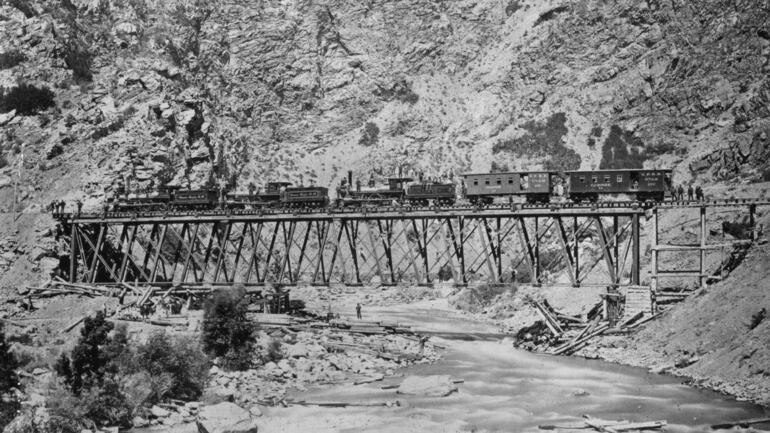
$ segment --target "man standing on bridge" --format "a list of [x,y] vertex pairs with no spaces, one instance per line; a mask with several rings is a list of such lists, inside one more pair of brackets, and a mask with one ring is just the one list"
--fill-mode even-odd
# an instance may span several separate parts
[[677,199],[677,201],[683,201],[684,199],[684,189],[682,185],[680,184],[678,187],[677,192],[676,190],[678,196]]
[[690,184],[687,191],[688,193],[688,200],[691,201],[693,200],[693,189],[692,184]]
[[76,202],[77,210],[77,215],[80,216],[83,205],[82,201],[78,199]]
[[701,201],[704,199],[703,191],[700,185],[697,185],[695,189],[696,200]]
[[361,308],[362,308],[360,303],[357,303],[356,307],[356,311],[357,319],[360,320],[362,319]]

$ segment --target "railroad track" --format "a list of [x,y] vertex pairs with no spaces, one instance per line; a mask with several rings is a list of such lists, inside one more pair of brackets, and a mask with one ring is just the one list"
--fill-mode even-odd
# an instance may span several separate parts
[[394,206],[343,208],[280,208],[247,210],[241,209],[194,211],[156,211],[134,212],[101,212],[65,213],[53,214],[57,219],[68,220],[75,218],[82,220],[90,219],[165,218],[198,216],[215,217],[222,216],[226,217],[246,215],[251,216],[297,216],[322,214],[341,217],[351,216],[391,214],[473,212],[497,211],[548,210],[553,211],[566,210],[591,212],[601,209],[651,209],[656,207],[660,209],[711,207],[760,206],[770,206],[770,201],[758,198],[733,199],[697,201],[668,201],[660,202],[614,201],[590,203],[563,203],[487,205],[417,206]]

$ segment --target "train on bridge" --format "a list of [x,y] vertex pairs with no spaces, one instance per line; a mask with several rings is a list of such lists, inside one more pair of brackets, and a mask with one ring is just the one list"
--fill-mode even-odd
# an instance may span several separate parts
[[546,203],[565,200],[575,202],[625,201],[661,202],[672,193],[672,170],[648,169],[616,169],[612,170],[555,172],[551,171],[483,173],[469,173],[447,182],[399,177],[388,178],[388,184],[378,187],[372,178],[364,188],[358,180],[354,187],[351,171],[336,189],[336,199],[330,200],[328,188],[316,186],[293,186],[288,182],[268,182],[263,191],[250,184],[248,194],[238,194],[215,188],[187,190],[177,186],[162,186],[154,193],[120,195],[110,200],[107,207],[116,212],[175,211],[199,211],[219,209],[321,208],[332,206],[339,208],[389,206],[451,206],[463,200],[475,205],[489,205],[495,203]]

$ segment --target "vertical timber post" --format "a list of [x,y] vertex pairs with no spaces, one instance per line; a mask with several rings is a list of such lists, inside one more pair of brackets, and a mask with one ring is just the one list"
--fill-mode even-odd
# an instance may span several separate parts
[[750,204],[749,209],[749,220],[751,231],[751,240],[756,242],[758,235],[756,224],[756,204]]
[[640,222],[638,213],[634,213],[632,217],[632,278],[631,285],[640,285],[640,228],[639,226]]
[[579,287],[581,282],[580,277],[579,247],[578,232],[579,228],[578,221],[578,217],[576,216],[573,221],[573,226],[574,246],[573,244],[574,252],[574,266],[575,278],[576,286]]
[[658,252],[659,236],[658,229],[659,220],[658,207],[654,207],[653,210],[651,245],[652,256],[651,269],[651,292],[656,294],[658,283]]
[[535,239],[535,286],[540,287],[542,283],[541,278],[542,269],[541,268],[540,242],[539,225],[539,219],[536,215],[534,218],[535,227],[534,225]]
[[73,220],[71,228],[70,249],[70,268],[69,283],[76,283],[77,261],[77,239],[76,241],[77,233],[77,224]]
[[620,274],[620,263],[619,248],[620,238],[618,221],[618,217],[616,214],[613,218],[613,243],[614,263],[615,281],[612,282],[616,285],[620,285],[622,278]]
[[701,204],[700,209],[700,243],[699,278],[699,283],[701,288],[705,288],[707,281],[705,273],[706,259],[706,206]]

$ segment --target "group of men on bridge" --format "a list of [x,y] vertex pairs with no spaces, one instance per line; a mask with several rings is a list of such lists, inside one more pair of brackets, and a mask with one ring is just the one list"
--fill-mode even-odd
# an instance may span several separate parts
[[[687,188],[687,200],[690,201],[696,200],[698,201],[702,201],[706,198],[700,185],[697,185],[694,189],[691,183]],[[674,201],[686,201],[684,196],[685,192],[684,186],[680,184],[678,187],[672,188],[672,197]]]
[[[47,210],[56,215],[60,215],[65,213],[66,203],[64,200],[54,200],[48,205]],[[77,215],[80,215],[82,210],[83,205],[82,201],[78,199],[75,203],[75,206],[77,210]]]

